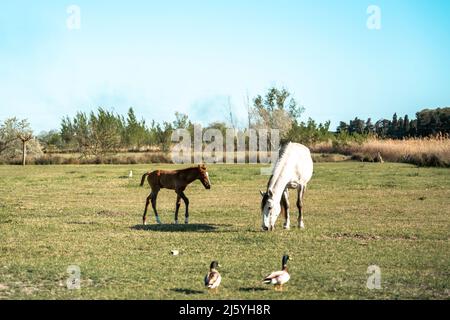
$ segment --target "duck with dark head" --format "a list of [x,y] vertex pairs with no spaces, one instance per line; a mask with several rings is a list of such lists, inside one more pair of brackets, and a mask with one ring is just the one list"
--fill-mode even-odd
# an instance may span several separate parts
[[288,271],[287,264],[288,260],[290,259],[289,255],[283,255],[282,260],[282,267],[280,271],[277,271],[273,272],[264,278],[263,281],[266,284],[270,284],[274,285],[274,289],[277,291],[282,291],[283,287],[283,285],[289,281],[290,279],[290,275]]

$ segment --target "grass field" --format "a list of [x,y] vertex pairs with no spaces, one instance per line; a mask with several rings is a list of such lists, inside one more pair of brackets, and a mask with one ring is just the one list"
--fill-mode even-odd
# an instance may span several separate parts
[[[178,167],[173,165],[152,165],[20,166],[0,166],[0,299],[301,299],[450,299],[450,169],[420,168],[406,164],[341,162],[315,164],[315,172],[306,195],[305,208],[305,229],[281,230],[282,219],[277,220],[278,229],[271,233],[260,232],[259,190],[265,187],[268,177],[261,175],[259,165],[208,165],[213,189],[205,190],[198,180],[185,192],[190,199],[191,225],[171,225],[175,203],[174,191],[161,191],[158,206],[164,225],[141,227],[141,216],[148,188],[139,188],[140,174],[149,169]],[[262,276],[279,269],[283,252],[294,258],[289,263],[291,279],[283,292],[277,292],[261,283]],[[223,280],[218,294],[205,293],[202,281],[212,259],[219,259]],[[381,290],[367,290],[367,267],[374,264],[381,268]],[[78,265],[81,270],[81,290],[67,290],[68,265]],[[130,169],[135,173],[133,179],[126,178]],[[177,257],[169,253],[174,249],[181,251]],[[295,208],[295,198],[291,191],[291,205]],[[295,226],[296,213],[295,209],[291,221]],[[155,218],[150,214],[152,224]]]

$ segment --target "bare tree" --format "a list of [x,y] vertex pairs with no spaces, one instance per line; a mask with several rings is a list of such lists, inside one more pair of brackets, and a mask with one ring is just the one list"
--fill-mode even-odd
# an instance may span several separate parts
[[29,141],[33,139],[33,134],[30,125],[26,119],[20,121],[16,117],[5,120],[4,122],[0,127],[0,153],[1,153],[9,149],[14,149],[15,147],[16,140],[20,140],[22,143],[22,164],[25,165],[26,163],[26,155],[27,151],[26,148]]
[[27,152],[26,147],[28,142],[33,139],[33,134],[30,125],[26,119],[19,122],[17,128],[17,137],[22,143],[22,165],[25,166],[26,164],[26,158]]

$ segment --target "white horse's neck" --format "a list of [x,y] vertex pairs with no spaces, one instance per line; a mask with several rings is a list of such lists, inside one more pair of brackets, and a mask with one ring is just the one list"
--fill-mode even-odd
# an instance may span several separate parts
[[273,175],[268,186],[268,190],[272,190],[273,195],[273,199],[277,204],[281,200],[282,196],[287,184],[289,183],[291,173],[286,169],[290,156],[289,144],[284,151],[281,157],[278,161],[273,171]]
[[269,186],[269,189],[272,190],[274,203],[275,202],[276,203],[280,202],[283,194],[286,188],[286,186],[290,181],[290,180],[287,174],[280,174],[277,178],[273,177]]

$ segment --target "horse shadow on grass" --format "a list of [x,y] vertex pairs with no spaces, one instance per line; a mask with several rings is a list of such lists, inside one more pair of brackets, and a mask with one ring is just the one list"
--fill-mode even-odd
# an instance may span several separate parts
[[144,225],[140,224],[131,227],[132,229],[137,230],[153,231],[160,232],[212,232],[216,231],[219,227],[224,225],[204,224],[164,224],[158,225],[160,224]]

